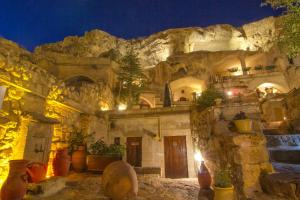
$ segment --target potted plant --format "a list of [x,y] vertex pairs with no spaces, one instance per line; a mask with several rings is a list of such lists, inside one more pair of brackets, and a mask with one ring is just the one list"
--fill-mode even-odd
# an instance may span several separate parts
[[252,124],[253,124],[251,119],[247,118],[246,114],[244,112],[240,111],[240,113],[236,114],[233,119],[234,124],[237,129],[239,133],[250,133],[252,130]]
[[99,172],[103,172],[106,166],[113,162],[120,160],[122,160],[122,156],[123,156],[125,151],[125,147],[123,145],[115,144],[108,145],[102,140],[98,140],[98,141],[90,145],[89,151],[90,155],[87,156],[87,162],[88,170],[90,171]]
[[265,69],[268,71],[272,71],[276,68],[275,67],[274,65],[268,65],[270,66],[265,66]]
[[234,188],[232,184],[230,175],[229,170],[223,169],[218,171],[217,171],[214,177],[214,200],[234,200]]
[[263,66],[259,65],[257,67],[256,65],[254,69],[257,71],[259,71],[263,70]]
[[83,172],[86,168],[86,143],[88,138],[91,137],[91,134],[87,135],[84,134],[82,129],[79,130],[77,129],[75,127],[73,132],[71,132],[68,142],[69,142],[69,151],[71,154],[71,160],[72,168],[77,172]]
[[227,72],[233,73],[238,71],[238,68],[231,68],[227,69],[229,71]]
[[214,88],[212,87],[213,88],[208,88],[208,89],[202,92],[201,96],[199,96],[196,100],[196,104],[201,110],[206,108],[209,107],[216,105],[220,105],[223,99],[224,99],[224,95],[220,92]]

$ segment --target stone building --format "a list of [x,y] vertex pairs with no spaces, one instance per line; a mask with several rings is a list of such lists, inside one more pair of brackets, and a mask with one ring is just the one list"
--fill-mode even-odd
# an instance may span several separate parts
[[[12,159],[26,159],[47,163],[51,169],[51,160],[56,149],[67,145],[69,135],[74,127],[81,128],[87,134],[95,132],[95,139],[102,139],[109,143],[119,142],[128,146],[124,159],[136,167],[157,169],[162,177],[175,178],[195,177],[197,172],[197,163],[194,158],[194,154],[200,151],[212,175],[224,163],[230,167],[234,173],[234,184],[238,191],[240,199],[252,196],[255,191],[260,191],[259,176],[263,170],[272,170],[266,145],[264,130],[287,131],[291,124],[297,131],[299,118],[296,89],[300,86],[299,77],[300,56],[291,62],[284,53],[280,52],[273,40],[276,34],[276,19],[271,17],[236,28],[228,25],[217,25],[204,28],[187,28],[166,30],[141,39],[127,40],[117,38],[99,30],[88,32],[83,37],[69,36],[62,41],[37,47],[33,53],[26,51],[13,42],[0,38],[0,185],[8,174],[8,161]],[[124,55],[128,49],[133,49],[137,52],[145,73],[150,83],[140,96],[140,102],[130,110],[117,110],[113,91],[117,83],[118,62],[110,56],[111,49],[116,52],[118,57]],[[199,112],[193,105],[195,99],[207,88],[213,86],[227,95],[227,102]],[[244,111],[254,122],[253,134],[243,135],[228,129],[231,120],[239,111]],[[172,107],[163,108],[164,87],[168,82],[172,92]],[[296,104],[297,109],[290,113],[291,107]]]

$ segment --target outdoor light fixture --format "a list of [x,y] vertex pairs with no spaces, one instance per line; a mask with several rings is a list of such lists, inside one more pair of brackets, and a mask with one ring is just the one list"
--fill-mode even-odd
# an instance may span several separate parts
[[227,91],[227,95],[230,96],[234,95],[233,94],[233,92],[231,91]]
[[195,161],[199,162],[199,163],[204,160],[203,159],[202,155],[200,151],[197,151],[194,153],[194,157]]
[[118,105],[118,109],[119,111],[126,110],[127,109],[127,105],[126,104],[122,104],[122,103]]
[[196,93],[196,96],[197,98],[201,96],[201,92],[198,91],[194,93]]

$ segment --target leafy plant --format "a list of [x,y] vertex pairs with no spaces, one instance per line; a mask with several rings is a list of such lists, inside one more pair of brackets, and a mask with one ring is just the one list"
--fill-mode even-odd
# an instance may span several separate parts
[[240,111],[239,113],[234,116],[233,120],[240,120],[247,119],[247,117],[245,113],[245,112]]
[[218,171],[217,171],[214,178],[215,186],[217,187],[224,188],[228,188],[232,186],[232,183],[230,175],[229,170],[222,169]]
[[251,67],[246,67],[245,71],[250,71],[251,69]]
[[123,145],[114,144],[108,145],[102,140],[101,139],[95,142],[96,143],[91,144],[89,150],[90,154],[94,155],[113,156],[122,157],[124,154],[125,150],[125,146]]
[[229,72],[233,73],[238,71],[238,68],[232,68],[228,69]]
[[300,54],[300,42],[299,44],[300,39],[300,1],[298,0],[264,0],[264,4],[266,4],[270,5],[275,9],[282,9],[284,14],[281,18],[279,22],[280,26],[279,33],[276,39],[281,49],[288,54],[289,58],[293,58]]
[[68,140],[69,151],[70,153],[74,152],[77,148],[77,147],[81,146],[85,146],[87,142],[88,139],[92,137],[94,133],[86,135],[84,133],[82,129],[77,129],[74,127],[73,126],[73,130],[70,134],[70,136]]
[[257,67],[256,65],[254,69],[258,71],[263,69],[263,66],[259,65]]
[[270,71],[275,69],[275,66],[273,65],[268,65],[270,66],[265,66],[265,69]]
[[136,54],[131,50],[121,59],[120,64],[120,69],[118,75],[119,87],[115,89],[117,90],[114,92],[116,92],[118,97],[119,103],[121,102],[126,104],[129,109],[133,104],[138,102],[139,98],[139,96],[145,86],[146,82],[146,78],[140,65],[139,60]]
[[121,157],[124,155],[125,151],[125,147],[124,145],[112,144],[110,145],[109,145],[107,153],[107,155],[109,155]]
[[196,102],[200,109],[204,109],[211,106],[215,105],[215,100],[219,98],[224,99],[224,94],[220,92],[214,88],[208,88],[208,89],[202,92],[201,96],[197,98]]

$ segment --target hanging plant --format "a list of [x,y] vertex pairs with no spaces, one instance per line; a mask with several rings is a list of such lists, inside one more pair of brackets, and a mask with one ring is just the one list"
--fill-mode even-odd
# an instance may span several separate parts
[[259,65],[257,67],[256,65],[254,69],[257,71],[259,71],[263,69],[263,66]]
[[226,69],[231,73],[233,73],[238,71],[238,68],[229,68],[231,69]]

